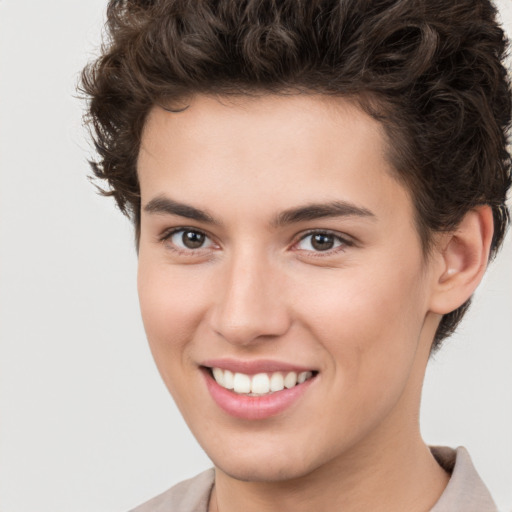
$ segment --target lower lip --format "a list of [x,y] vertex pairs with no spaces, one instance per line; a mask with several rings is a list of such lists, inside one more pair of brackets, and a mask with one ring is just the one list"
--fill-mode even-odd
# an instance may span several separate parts
[[207,387],[213,399],[218,406],[227,413],[234,417],[249,420],[260,420],[275,416],[281,413],[293,405],[304,394],[316,377],[310,379],[289,389],[275,392],[262,396],[254,396],[240,395],[224,388],[217,383],[208,369],[203,369]]

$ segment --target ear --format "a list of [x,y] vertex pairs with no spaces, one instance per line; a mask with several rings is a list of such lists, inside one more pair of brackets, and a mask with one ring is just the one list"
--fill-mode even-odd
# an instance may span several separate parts
[[470,298],[480,282],[487,267],[489,254],[493,233],[493,217],[491,207],[486,205],[473,209],[466,214],[457,228],[452,232],[441,235],[439,242],[434,250],[434,258],[437,263],[434,267],[434,287],[430,303],[430,311],[443,315],[455,310]]

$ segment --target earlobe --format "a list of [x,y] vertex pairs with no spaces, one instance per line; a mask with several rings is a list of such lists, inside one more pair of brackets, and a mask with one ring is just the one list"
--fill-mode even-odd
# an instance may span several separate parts
[[431,298],[430,311],[440,314],[446,314],[456,309],[469,299],[479,284],[486,270],[493,233],[493,221],[492,210],[490,206],[481,206],[468,212],[454,231],[442,235],[441,240],[436,250],[436,258],[439,263],[436,267],[437,271],[434,276],[434,288]]

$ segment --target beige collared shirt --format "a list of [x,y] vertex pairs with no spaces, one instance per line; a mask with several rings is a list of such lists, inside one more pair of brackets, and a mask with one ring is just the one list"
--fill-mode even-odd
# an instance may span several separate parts
[[[440,498],[430,512],[497,512],[497,508],[486,487],[476,471],[467,450],[461,446],[455,450],[444,447],[431,447],[431,451],[438,462],[451,476],[448,485]],[[130,512],[207,512],[209,499],[214,480],[214,470],[210,469],[193,478],[180,483],[165,492],[134,509]]]

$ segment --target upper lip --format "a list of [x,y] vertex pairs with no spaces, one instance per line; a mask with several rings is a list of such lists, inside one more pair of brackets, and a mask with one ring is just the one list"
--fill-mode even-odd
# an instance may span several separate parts
[[242,360],[226,358],[220,359],[212,359],[206,360],[201,363],[201,366],[212,368],[219,368],[236,373],[242,373],[250,375],[260,373],[285,372],[289,372],[293,371],[298,373],[306,371],[315,371],[313,368],[280,361],[264,359],[254,360]]

